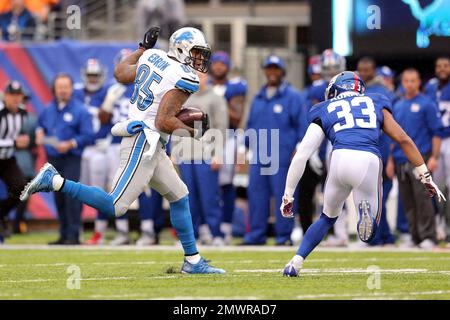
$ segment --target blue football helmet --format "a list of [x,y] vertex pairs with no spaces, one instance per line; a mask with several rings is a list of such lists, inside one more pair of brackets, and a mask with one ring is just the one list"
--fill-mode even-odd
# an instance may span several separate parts
[[344,92],[351,91],[361,94],[365,93],[365,84],[358,74],[354,72],[349,71],[345,71],[338,74],[331,79],[325,92],[325,101],[336,97],[340,94]]

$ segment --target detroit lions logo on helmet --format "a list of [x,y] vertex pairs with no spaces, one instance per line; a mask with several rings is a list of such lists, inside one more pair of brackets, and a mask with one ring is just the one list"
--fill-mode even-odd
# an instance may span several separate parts
[[176,36],[175,40],[175,44],[179,44],[183,41],[188,41],[190,44],[194,38],[194,36],[191,31],[187,31],[182,33],[178,36]]

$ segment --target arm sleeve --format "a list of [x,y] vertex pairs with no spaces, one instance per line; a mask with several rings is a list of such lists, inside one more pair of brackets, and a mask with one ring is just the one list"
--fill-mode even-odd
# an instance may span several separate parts
[[291,198],[292,198],[298,183],[302,176],[304,172],[307,161],[310,158],[314,151],[318,149],[324,139],[325,135],[321,127],[314,123],[310,124],[302,141],[300,144],[290,165],[286,181],[285,193],[284,194]]
[[192,94],[198,91],[199,87],[199,79],[197,75],[192,72],[188,73],[183,71],[182,66],[180,66],[179,71],[175,72],[173,75],[174,78],[172,78],[175,84],[174,87],[187,93]]

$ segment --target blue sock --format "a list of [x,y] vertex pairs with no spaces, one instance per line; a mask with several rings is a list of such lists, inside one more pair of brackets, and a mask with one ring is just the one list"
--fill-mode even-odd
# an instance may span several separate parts
[[65,178],[63,186],[60,191],[96,209],[111,216],[115,216],[115,211],[112,196],[107,193],[101,189],[97,187],[83,185],[83,184],[66,179]]
[[185,197],[175,202],[170,203],[170,219],[173,227],[174,227],[182,245],[186,256],[193,255],[198,253],[195,240],[192,219],[189,207],[189,197],[185,195]]
[[309,227],[297,252],[297,255],[299,255],[305,259],[311,252],[322,240],[328,232],[331,227],[333,226],[337,219],[338,218],[330,218],[323,213],[322,213],[319,219],[315,222]]

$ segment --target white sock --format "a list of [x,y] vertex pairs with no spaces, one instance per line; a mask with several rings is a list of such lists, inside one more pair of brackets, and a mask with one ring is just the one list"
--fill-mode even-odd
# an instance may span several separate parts
[[220,231],[226,236],[231,236],[232,234],[232,224],[230,223],[221,223],[220,227]]
[[103,236],[106,231],[108,224],[108,220],[101,220],[97,219],[96,221],[95,219],[95,231],[101,233],[102,235]]
[[304,258],[298,255],[295,255],[292,259],[292,261],[294,265],[294,266],[297,270],[301,268],[304,260]]
[[196,255],[189,256],[185,256],[186,260],[190,263],[192,264],[196,264],[200,261],[201,257],[199,254],[194,254]]
[[129,224],[128,219],[116,219],[116,225],[117,231],[121,232],[122,233],[128,233],[129,231]]
[[63,177],[59,175],[55,175],[52,180],[53,189],[56,191],[59,191],[62,187],[64,182],[64,178]]
[[141,221],[141,231],[143,232],[150,233],[154,233],[154,223],[152,219],[146,219]]

